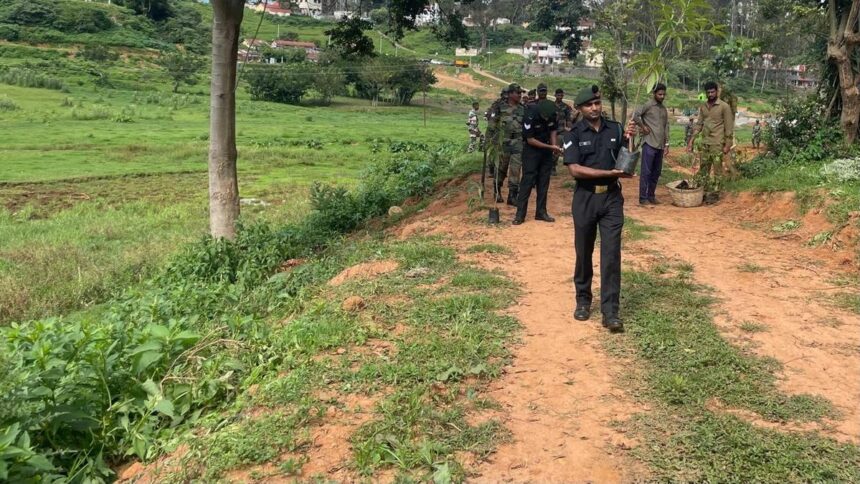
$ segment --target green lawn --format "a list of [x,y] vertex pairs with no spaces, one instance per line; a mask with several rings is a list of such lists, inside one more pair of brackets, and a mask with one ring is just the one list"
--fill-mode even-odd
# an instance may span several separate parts
[[[208,97],[201,94],[172,94],[156,73],[146,68],[137,70],[155,78],[150,92],[96,88],[71,82],[67,92],[1,85],[0,99],[11,100],[19,109],[0,112],[4,132],[0,144],[0,272],[0,322],[61,313],[94,304],[144,278],[183,243],[205,235],[207,224]],[[243,215],[273,220],[293,218],[307,210],[307,189],[316,181],[351,185],[371,159],[387,155],[390,141],[408,140],[428,144],[467,143],[461,114],[430,106],[425,127],[422,107],[370,107],[367,101],[339,97],[331,107],[297,106],[251,101],[240,86],[237,113],[240,189],[241,197],[261,199],[267,206],[244,206]],[[430,96],[434,102],[445,102],[452,111],[459,107],[451,93],[435,93]],[[110,69],[118,72],[132,68],[120,62]]]

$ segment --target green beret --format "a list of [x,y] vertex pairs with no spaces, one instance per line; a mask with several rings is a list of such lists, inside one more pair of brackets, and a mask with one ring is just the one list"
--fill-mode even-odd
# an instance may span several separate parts
[[521,89],[520,85],[516,83],[510,83],[507,89],[509,93],[510,92],[519,92]]
[[600,99],[601,97],[598,86],[593,84],[592,86],[581,89],[577,94],[574,100],[576,106],[580,106],[589,102],[596,99]]

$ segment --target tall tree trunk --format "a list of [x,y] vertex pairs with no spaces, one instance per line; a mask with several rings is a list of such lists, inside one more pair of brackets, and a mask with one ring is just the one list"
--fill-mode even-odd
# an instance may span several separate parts
[[843,12],[840,19],[837,11],[835,0],[830,0],[828,6],[831,25],[827,46],[827,57],[836,66],[839,78],[839,86],[842,103],[842,110],[840,120],[846,145],[853,144],[857,139],[860,120],[860,90],[857,85],[858,75],[854,70],[852,59],[855,53],[856,47],[860,42],[860,32],[858,32],[858,15],[860,15],[860,0],[852,0],[851,8],[847,13]]
[[212,41],[212,63],[210,105],[210,143],[208,167],[209,175],[209,193],[210,233],[215,238],[235,239],[236,234],[236,224],[239,214],[239,204],[235,116],[236,112],[235,93],[237,74],[237,57],[238,43],[243,15],[243,0],[212,0],[213,16]]
[[828,56],[837,67],[842,104],[842,110],[840,120],[844,135],[845,144],[849,145],[857,141],[858,125],[860,118],[860,91],[857,86],[856,75],[853,71],[851,59],[846,45],[836,45],[828,43]]

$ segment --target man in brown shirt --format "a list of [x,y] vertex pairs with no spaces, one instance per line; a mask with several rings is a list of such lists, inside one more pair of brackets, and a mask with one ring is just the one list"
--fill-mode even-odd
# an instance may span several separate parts
[[653,91],[653,98],[633,114],[633,119],[644,135],[640,179],[639,205],[658,204],[655,193],[662,171],[663,157],[668,154],[669,144],[669,114],[663,103],[666,95],[666,86],[658,82]]
[[706,203],[714,203],[718,200],[723,178],[723,157],[729,153],[733,143],[734,115],[729,104],[719,100],[717,84],[711,80],[704,85],[705,92],[707,96],[707,102],[699,108],[698,119],[687,147],[687,152],[692,152],[694,140],[700,132],[703,136],[700,157],[700,167],[694,178],[698,185],[704,187]]

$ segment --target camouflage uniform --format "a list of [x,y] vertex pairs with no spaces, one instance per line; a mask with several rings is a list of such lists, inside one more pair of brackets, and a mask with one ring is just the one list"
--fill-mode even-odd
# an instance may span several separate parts
[[505,177],[508,176],[509,200],[515,200],[518,192],[521,177],[523,142],[522,135],[525,110],[523,106],[519,104],[513,106],[509,104],[503,104],[500,109],[499,134],[499,168],[495,186],[497,199],[501,196],[501,190]]
[[700,107],[692,135],[693,139],[702,132],[700,168],[694,178],[699,186],[703,186],[706,197],[713,195],[718,195],[721,189],[724,175],[723,168],[724,148],[730,147],[733,139],[734,123],[734,115],[728,103],[718,99],[713,105],[705,104]]
[[498,130],[500,118],[500,107],[507,103],[507,93],[504,89],[499,98],[493,102],[488,110],[485,114],[485,118],[487,123],[487,128],[485,146],[487,153],[487,168],[491,178],[494,177],[499,153],[498,146]]
[[758,148],[761,142],[761,124],[757,122],[753,127],[752,136],[752,141],[753,147]]
[[479,125],[478,114],[473,107],[469,112],[466,124],[468,129],[469,135],[470,140],[468,148],[468,152],[470,153],[474,152],[477,143],[481,134],[479,129]]
[[693,133],[694,122],[692,117],[690,117],[688,122],[686,126],[685,127],[685,139],[684,143],[686,147],[687,143],[688,145]]
[[[573,125],[574,119],[574,110],[567,104],[563,101],[559,102],[555,101],[558,126],[557,124],[557,145],[562,147],[562,135],[565,131],[569,131]],[[561,155],[557,153],[553,153],[553,160],[552,175],[557,175],[557,162]]]

